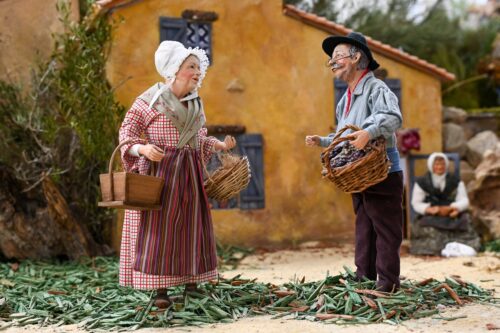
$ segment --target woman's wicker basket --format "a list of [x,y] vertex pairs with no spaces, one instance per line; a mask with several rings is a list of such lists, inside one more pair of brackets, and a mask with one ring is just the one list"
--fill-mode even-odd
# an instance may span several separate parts
[[161,208],[160,201],[160,197],[164,184],[164,178],[154,176],[154,163],[152,164],[151,171],[153,175],[144,175],[136,173],[122,172],[113,172],[113,163],[116,155],[121,147],[126,144],[132,142],[132,140],[126,140],[118,145],[113,152],[110,159],[108,173],[100,174],[100,181],[102,201],[97,204],[101,207],[126,209],[135,210],[155,210]]
[[338,131],[329,147],[324,150],[322,154],[322,162],[327,172],[325,176],[344,192],[351,193],[361,192],[369,187],[378,183],[386,179],[390,165],[385,148],[385,138],[380,138],[370,141],[365,149],[369,147],[367,151],[366,155],[357,160],[342,167],[332,168],[330,164],[330,152],[338,145],[351,139],[340,136],[348,129],[355,131],[362,130],[358,127],[353,125],[349,125]]
[[206,193],[209,198],[219,201],[223,201],[231,198],[247,187],[251,176],[251,171],[249,162],[247,156],[240,157],[229,153],[217,154],[218,157],[222,165],[210,174],[205,165],[203,157],[203,145],[201,148],[201,155],[203,166],[207,176],[207,178],[204,183]]

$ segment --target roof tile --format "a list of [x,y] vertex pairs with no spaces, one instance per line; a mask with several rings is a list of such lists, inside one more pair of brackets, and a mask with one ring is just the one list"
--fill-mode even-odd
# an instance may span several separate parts
[[[367,43],[371,50],[384,56],[418,69],[437,77],[443,81],[450,81],[455,79],[455,75],[449,72],[445,69],[437,66],[417,57],[399,49],[367,36],[366,37]],[[330,21],[323,17],[318,16],[314,14],[303,11],[292,5],[285,5],[283,11],[285,15],[294,18],[334,35],[345,35],[352,31],[352,30],[340,24]]]

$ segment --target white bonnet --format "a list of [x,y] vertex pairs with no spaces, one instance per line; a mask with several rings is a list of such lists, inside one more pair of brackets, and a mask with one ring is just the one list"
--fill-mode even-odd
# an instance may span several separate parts
[[439,152],[435,152],[430,155],[427,161],[427,165],[428,169],[432,174],[433,172],[433,168],[434,162],[436,158],[443,158],[445,162],[445,166],[446,170],[448,170],[449,162],[449,160],[447,156],[443,153]]
[[179,42],[175,41],[162,41],[155,53],[155,65],[158,72],[164,78],[171,80],[171,84],[181,65],[188,56],[194,55],[200,60],[200,69],[201,73],[197,87],[199,88],[206,73],[206,71],[209,65],[209,61],[205,51],[197,47],[195,48],[187,48]]

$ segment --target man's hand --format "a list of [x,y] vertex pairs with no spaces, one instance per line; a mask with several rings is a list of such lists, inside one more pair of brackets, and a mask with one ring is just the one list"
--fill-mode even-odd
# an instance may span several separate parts
[[426,207],[425,213],[429,215],[437,215],[439,212],[439,207],[437,206],[431,206],[427,208]]
[[161,148],[151,144],[147,144],[140,147],[138,152],[150,160],[155,162],[159,161],[165,156],[164,153]]
[[306,136],[305,138],[305,142],[306,146],[320,146],[320,136],[316,135],[312,135],[310,136]]
[[348,135],[347,138],[352,138],[353,140],[349,142],[357,149],[361,149],[365,148],[366,144],[369,142],[370,138],[368,131],[364,130],[359,130]]

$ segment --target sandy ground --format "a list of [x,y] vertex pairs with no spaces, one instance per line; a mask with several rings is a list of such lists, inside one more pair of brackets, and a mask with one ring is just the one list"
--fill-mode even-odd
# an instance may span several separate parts
[[[190,327],[171,329],[142,329],[136,332],[143,333],[170,332],[194,332],[243,333],[259,332],[263,333],[342,332],[376,333],[381,332],[423,332],[427,333],[448,332],[489,332],[486,325],[491,324],[500,328],[500,308],[491,305],[469,304],[462,307],[449,308],[441,313],[445,317],[466,316],[452,321],[429,318],[408,321],[396,326],[385,324],[339,326],[339,325],[288,319],[271,319],[271,316],[262,316],[242,319],[234,323],[210,325],[199,328]],[[354,267],[352,246],[332,247],[324,248],[320,243],[308,243],[295,250],[291,250],[257,254],[247,257],[236,270],[227,271],[222,274],[228,278],[240,273],[247,278],[256,278],[260,281],[281,284],[291,280],[305,276],[306,281],[323,279],[327,273],[336,274],[342,270],[343,265]],[[447,276],[458,275],[464,280],[476,283],[481,287],[495,290],[496,296],[500,296],[500,256],[489,253],[470,258],[417,257],[404,254],[403,249],[401,273],[405,278],[419,280],[430,277],[442,280]],[[55,332],[83,332],[74,325],[40,328],[36,327],[10,328],[4,331],[9,333],[30,332],[40,332],[44,333]]]

